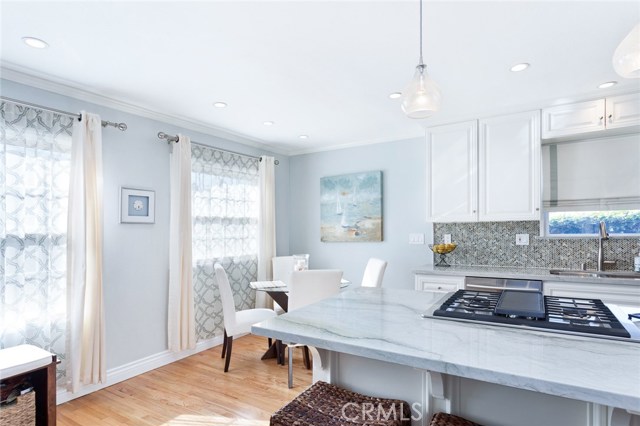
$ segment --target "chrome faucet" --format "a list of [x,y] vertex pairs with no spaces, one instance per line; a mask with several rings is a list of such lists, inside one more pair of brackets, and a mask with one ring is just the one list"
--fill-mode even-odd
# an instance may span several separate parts
[[604,259],[603,241],[609,239],[609,235],[606,229],[606,225],[604,221],[601,221],[599,225],[599,233],[598,242],[599,240],[598,252],[597,271],[603,271],[605,262]]

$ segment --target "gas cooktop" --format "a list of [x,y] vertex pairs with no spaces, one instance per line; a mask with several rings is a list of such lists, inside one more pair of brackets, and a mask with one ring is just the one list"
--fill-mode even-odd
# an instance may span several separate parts
[[573,333],[585,333],[602,336],[628,338],[633,337],[616,316],[601,300],[580,298],[548,296],[544,296],[537,292],[526,292],[514,290],[505,290],[501,292],[493,292],[466,290],[460,290],[447,296],[449,297],[438,307],[429,316],[468,320],[545,329]]

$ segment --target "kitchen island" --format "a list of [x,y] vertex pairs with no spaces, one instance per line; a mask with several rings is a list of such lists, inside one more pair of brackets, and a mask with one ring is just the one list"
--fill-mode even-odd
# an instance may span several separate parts
[[357,288],[321,302],[254,325],[251,330],[254,334],[272,337],[288,342],[302,343],[314,347],[314,380],[324,380],[357,391],[381,397],[401,398],[416,406],[413,424],[426,424],[429,413],[445,410],[488,425],[607,425],[613,416],[613,424],[634,424],[629,412],[640,412],[640,343],[491,325],[421,317],[422,313],[441,301],[442,294],[394,289],[373,289]]

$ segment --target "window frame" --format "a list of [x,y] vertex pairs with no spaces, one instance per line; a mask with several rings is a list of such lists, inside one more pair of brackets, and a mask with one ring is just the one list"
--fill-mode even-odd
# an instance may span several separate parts
[[[577,239],[584,238],[592,239],[598,237],[598,233],[580,234],[551,234],[549,230],[549,224],[550,226],[549,217],[550,211],[546,210],[542,212],[540,220],[540,237],[547,238]],[[640,233],[609,233],[609,238],[640,238]],[[579,212],[579,210],[569,210],[564,213]],[[625,210],[633,210],[631,209],[622,209]]]

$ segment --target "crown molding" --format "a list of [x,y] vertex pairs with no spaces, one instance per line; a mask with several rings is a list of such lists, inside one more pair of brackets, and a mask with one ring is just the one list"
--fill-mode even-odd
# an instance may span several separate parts
[[520,104],[487,111],[481,116],[472,116],[460,114],[449,114],[424,120],[416,121],[422,128],[396,137],[335,144],[319,147],[284,149],[275,147],[263,141],[224,129],[215,127],[203,122],[197,121],[184,117],[165,114],[144,106],[133,104],[118,100],[96,92],[93,88],[80,86],[75,82],[59,78],[5,61],[0,61],[0,77],[5,79],[62,95],[108,107],[181,127],[255,148],[261,149],[285,156],[292,156],[317,153],[399,141],[422,137],[426,128],[446,124],[478,119],[536,109],[541,109],[557,105],[584,101],[613,96],[636,93],[637,89],[614,87],[607,89],[594,89],[578,95]]
[[248,146],[272,152],[278,154],[288,156],[289,152],[272,146],[260,140],[224,129],[215,127],[200,121],[190,119],[185,117],[166,114],[142,105],[138,105],[119,100],[96,92],[93,88],[80,85],[75,82],[52,76],[45,73],[4,61],[0,61],[0,78],[70,97],[95,104],[170,124]]

